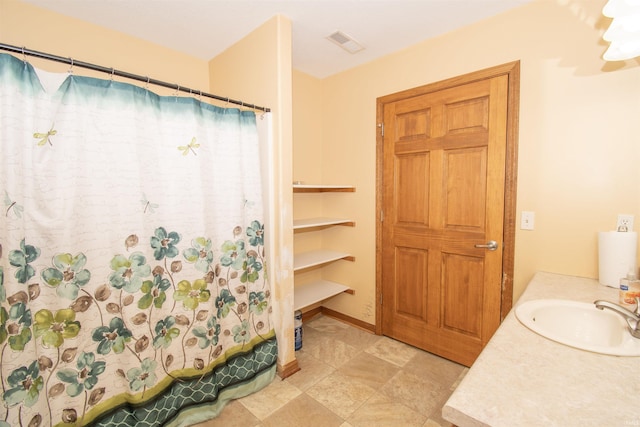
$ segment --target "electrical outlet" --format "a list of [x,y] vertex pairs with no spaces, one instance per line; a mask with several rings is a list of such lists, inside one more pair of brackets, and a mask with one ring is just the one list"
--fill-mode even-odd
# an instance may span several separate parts
[[617,223],[616,230],[619,231],[626,231],[630,232],[633,231],[634,223],[634,215],[626,214],[619,214],[617,219]]
[[530,211],[522,211],[521,216],[521,226],[520,228],[524,230],[532,230],[534,229],[534,225],[535,213]]

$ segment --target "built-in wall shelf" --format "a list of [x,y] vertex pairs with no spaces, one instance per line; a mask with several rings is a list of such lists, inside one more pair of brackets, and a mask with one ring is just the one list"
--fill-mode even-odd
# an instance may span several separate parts
[[317,218],[299,219],[293,221],[293,230],[301,230],[319,227],[324,227],[336,225],[348,226],[355,227],[355,223],[352,219],[336,218],[319,217]]
[[355,192],[355,186],[339,185],[317,185],[297,184],[293,184],[293,193],[307,193],[330,192]]
[[298,310],[323,301],[334,296],[344,292],[352,294],[355,292],[346,286],[339,283],[323,280],[313,282],[299,285],[296,285],[294,297],[294,310]]
[[355,257],[347,253],[329,250],[315,250],[294,255],[294,272],[297,271],[321,265],[340,260],[355,261]]
[[[294,285],[294,302],[295,310],[299,310],[314,304],[320,303],[341,293],[354,294],[354,290],[343,284],[322,279],[305,283],[299,283]],[[317,267],[321,268],[326,264],[342,260],[355,261],[355,257],[348,253],[330,250],[316,250],[294,254],[294,272]],[[347,218],[315,217],[313,218],[297,219],[293,220],[293,232],[313,231],[335,226],[355,226],[355,221]],[[355,192],[355,187],[346,185],[312,185],[296,183],[293,186],[293,193],[312,193]],[[307,200],[306,195],[299,201]]]

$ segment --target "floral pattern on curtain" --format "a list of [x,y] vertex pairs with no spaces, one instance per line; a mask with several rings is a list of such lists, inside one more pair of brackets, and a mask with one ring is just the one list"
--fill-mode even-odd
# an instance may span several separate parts
[[5,53],[0,56],[0,198],[4,200],[0,233],[0,426],[81,425],[133,426],[186,425],[214,417],[228,399],[243,396],[269,383],[275,374],[277,349],[274,330],[270,320],[270,293],[265,268],[264,234],[258,139],[255,113],[215,107],[191,98],[158,96],[148,90],[122,82],[69,75],[54,84],[45,83],[55,76],[35,71],[30,64]]

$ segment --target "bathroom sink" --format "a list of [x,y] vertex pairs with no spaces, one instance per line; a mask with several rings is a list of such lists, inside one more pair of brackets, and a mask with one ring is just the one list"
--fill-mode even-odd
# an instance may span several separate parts
[[640,339],[635,338],[628,332],[627,325],[622,317],[611,311],[597,309],[593,303],[552,299],[538,299],[524,302],[515,308],[515,315],[522,324],[536,333],[546,338],[571,347],[602,354],[621,356],[640,356]]

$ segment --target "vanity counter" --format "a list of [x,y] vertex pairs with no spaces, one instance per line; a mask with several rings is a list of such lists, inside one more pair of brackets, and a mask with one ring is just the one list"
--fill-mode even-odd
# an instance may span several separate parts
[[[518,321],[512,309],[445,405],[442,412],[445,419],[459,427],[489,426],[493,427],[580,426],[640,426],[640,357],[623,357],[604,355],[572,348],[549,340],[531,331]],[[540,272],[534,276],[515,306],[527,300],[542,299],[565,299],[588,302],[600,299],[617,302],[618,289],[606,287],[591,279]]]

